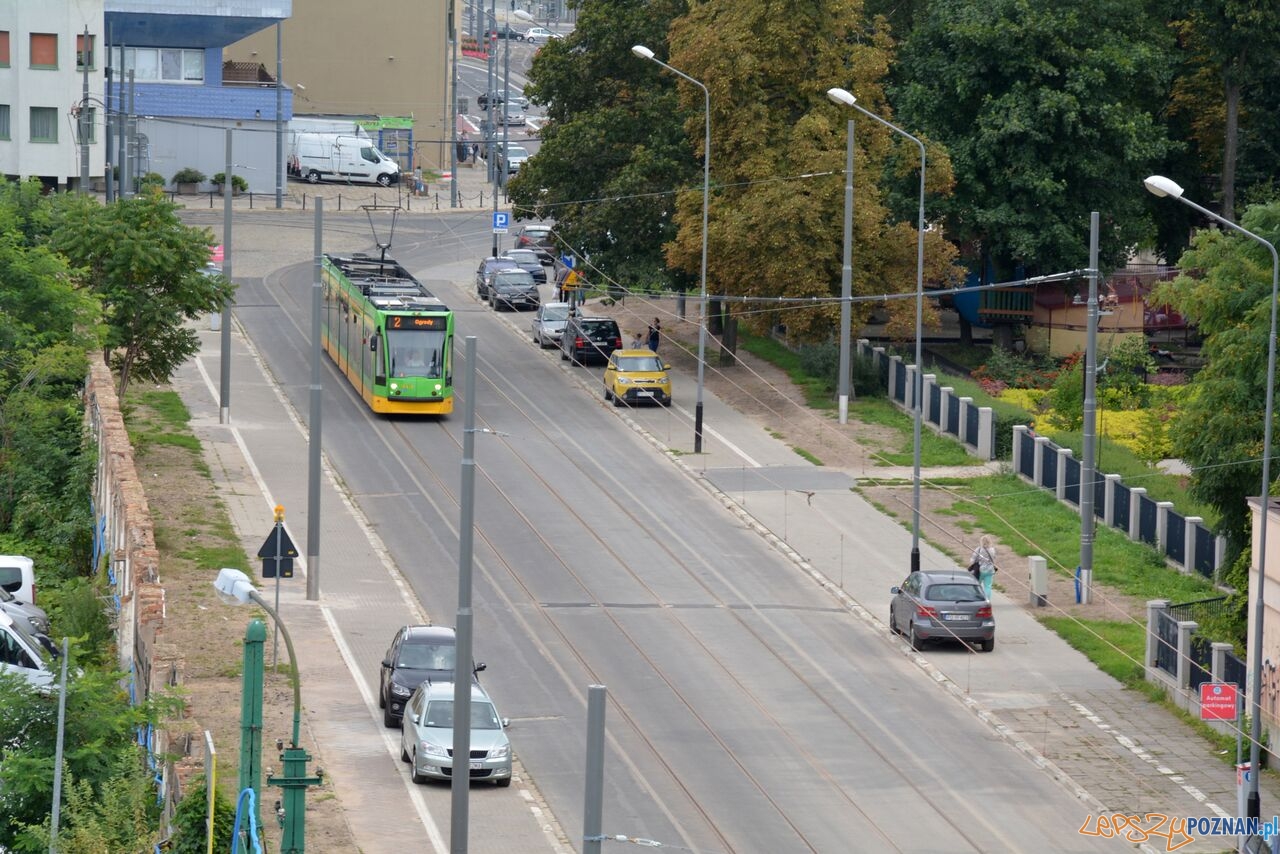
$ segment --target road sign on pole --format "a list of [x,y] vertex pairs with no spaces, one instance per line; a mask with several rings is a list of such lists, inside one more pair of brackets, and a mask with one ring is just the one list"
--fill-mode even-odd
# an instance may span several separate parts
[[1200,713],[1201,719],[1207,721],[1214,720],[1233,721],[1237,719],[1238,704],[1237,687],[1235,683],[1208,682],[1200,684]]
[[508,233],[510,213],[505,212],[495,211],[493,214],[493,234],[504,234]]

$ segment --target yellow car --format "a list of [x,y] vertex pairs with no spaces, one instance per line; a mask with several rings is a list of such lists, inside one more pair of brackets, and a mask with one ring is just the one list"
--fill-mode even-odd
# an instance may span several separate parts
[[672,387],[666,365],[656,353],[647,349],[619,349],[611,354],[604,373],[604,399],[613,401],[615,406],[650,401],[669,406],[672,401]]

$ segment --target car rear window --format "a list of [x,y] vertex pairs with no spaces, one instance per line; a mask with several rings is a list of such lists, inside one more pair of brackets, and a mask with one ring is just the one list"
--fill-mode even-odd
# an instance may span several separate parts
[[926,589],[925,599],[929,601],[952,602],[970,602],[983,601],[985,597],[980,586],[976,584],[957,583],[934,584]]
[[600,336],[616,336],[619,334],[616,322],[611,320],[585,320],[580,324],[583,332],[593,337]]
[[500,270],[495,275],[495,283],[501,285],[535,285],[532,275],[528,271],[520,269],[513,269],[511,270]]

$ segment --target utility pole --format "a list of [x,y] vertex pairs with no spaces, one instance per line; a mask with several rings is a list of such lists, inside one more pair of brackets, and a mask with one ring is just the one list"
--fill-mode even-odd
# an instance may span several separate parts
[[83,73],[82,98],[78,115],[81,153],[81,160],[80,193],[89,193],[90,169],[89,139],[90,129],[88,105],[89,101],[89,31],[86,24],[82,39],[81,62]]
[[[282,209],[283,203],[283,175],[284,171],[283,136],[283,98],[282,69],[282,23],[278,21],[276,25],[276,50],[277,54],[276,73],[276,141],[275,209]],[[232,180],[228,171],[228,182]]]
[[[452,0],[446,0],[447,6],[448,30],[451,52],[451,69],[449,107],[449,124],[451,144],[451,208],[459,208],[458,181],[458,160],[457,156],[458,146],[457,118],[458,108],[458,63],[457,58],[458,52],[459,30],[455,14],[457,6]],[[472,165],[474,168],[474,156]]]
[[120,53],[122,60],[121,67],[118,77],[118,103],[116,116],[118,141],[116,154],[117,158],[117,167],[115,171],[115,177],[117,181],[117,197],[121,200],[125,199],[125,174],[126,129],[127,123],[125,85],[126,77],[123,67],[123,58],[126,54],[125,46],[121,44]]
[[106,43],[106,61],[104,71],[104,122],[105,144],[104,172],[105,192],[105,200],[108,204],[114,201],[113,142],[113,134],[116,118],[112,112],[112,86],[113,70],[111,62],[112,52],[110,36],[110,31],[108,28]]
[[[261,745],[263,716],[264,649],[266,638],[265,624],[259,618],[249,621],[245,634],[242,670],[241,748],[240,753],[238,791],[253,789],[255,810],[261,810]],[[260,813],[254,817],[257,825],[261,826]]]

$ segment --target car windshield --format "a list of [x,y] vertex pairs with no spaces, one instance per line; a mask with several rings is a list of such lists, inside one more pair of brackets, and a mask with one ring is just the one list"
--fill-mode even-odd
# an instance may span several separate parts
[[443,349],[446,342],[446,332],[442,330],[401,330],[388,332],[389,347],[391,362],[390,369],[393,377],[439,377],[443,375],[444,367]]
[[[473,699],[470,706],[471,730],[492,730],[501,729],[501,723],[492,704],[485,701]],[[453,728],[454,705],[452,700],[436,700],[428,703],[424,721],[425,726],[435,728]]]
[[543,322],[552,321],[566,321],[569,309],[567,305],[559,306],[546,306],[543,311],[542,318]]
[[455,654],[456,648],[453,644],[433,643],[407,643],[402,645],[397,662],[398,667],[409,669],[428,670],[454,670],[456,658]]
[[501,270],[495,276],[494,284],[500,286],[505,285],[510,286],[533,285],[534,281],[530,273],[523,270],[515,269],[513,270]]
[[507,253],[507,257],[518,263],[527,264],[540,264],[537,254],[531,250],[511,250]]
[[592,336],[617,335],[617,329],[616,324],[610,320],[604,320],[600,321],[583,321],[582,328],[584,332]]
[[507,156],[510,158],[514,159],[516,158],[527,159],[529,155],[527,149],[517,146],[512,146],[508,149]]
[[931,585],[926,591],[924,598],[929,601],[950,602],[971,602],[984,601],[985,598],[981,587],[975,584],[959,583],[943,583]]
[[622,372],[658,372],[663,370],[661,362],[656,356],[627,356],[618,358],[618,370]]

